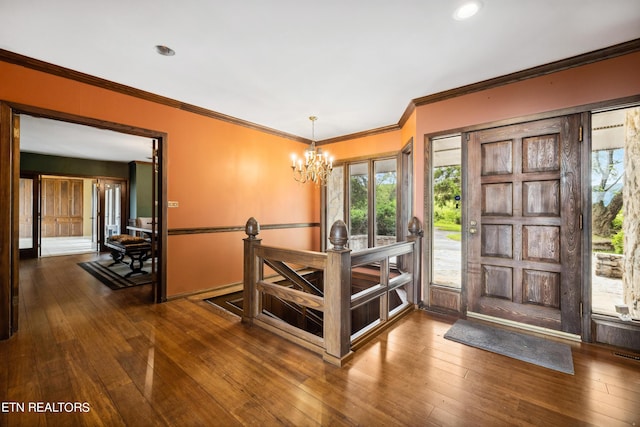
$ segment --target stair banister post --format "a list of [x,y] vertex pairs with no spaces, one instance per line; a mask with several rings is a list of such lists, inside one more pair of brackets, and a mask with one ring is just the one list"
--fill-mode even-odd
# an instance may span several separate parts
[[344,221],[338,220],[332,226],[330,231],[329,240],[333,244],[333,248],[327,250],[327,263],[324,275],[324,338],[325,352],[322,359],[332,364],[342,366],[352,355],[350,343],[351,329],[351,249],[344,247],[348,240],[348,232]]
[[261,239],[256,237],[260,231],[259,222],[252,217],[246,222],[245,231],[248,237],[244,239],[244,256],[243,279],[243,309],[242,322],[252,324],[254,318],[259,314],[259,301],[256,287],[256,283],[260,278],[261,269],[254,251],[255,247],[261,244]]
[[408,292],[409,302],[415,305],[419,303],[421,283],[422,248],[422,238],[424,233],[419,219],[415,216],[409,221],[408,230],[410,234],[406,240],[410,242],[414,242],[414,250],[412,259],[412,263],[409,267],[411,270],[413,277],[411,292]]

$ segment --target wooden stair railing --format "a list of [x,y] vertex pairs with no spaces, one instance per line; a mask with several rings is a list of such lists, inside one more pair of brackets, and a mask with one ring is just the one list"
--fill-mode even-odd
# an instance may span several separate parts
[[[296,326],[301,329],[310,332],[316,329],[321,329],[323,325],[323,319],[312,311],[314,310],[307,307],[298,305],[292,302],[275,297],[274,298],[287,309],[300,316],[300,318]],[[264,312],[271,315],[275,318],[282,318],[271,310],[263,309]]]
[[[248,237],[244,239],[244,258],[243,323],[256,324],[322,355],[324,360],[340,367],[351,358],[353,346],[367,339],[400,315],[417,306],[419,290],[421,257],[421,231],[419,221],[414,217],[410,223],[408,241],[352,253],[346,246],[348,233],[344,222],[336,221],[331,228],[329,240],[334,246],[325,253],[293,250],[262,245],[258,237],[260,224],[253,218],[248,219],[245,230]],[[262,295],[270,295],[298,307],[304,313],[307,308],[322,312],[323,323],[322,336],[315,335],[262,311]],[[371,263],[380,263],[380,283],[351,296],[351,268]],[[359,306],[380,300],[380,319],[352,335],[351,326],[351,312]],[[323,271],[323,287],[322,291],[295,271],[290,264]],[[390,259],[401,256],[411,258],[407,270],[394,277],[390,278]],[[266,265],[295,286],[291,287],[265,280],[264,271]],[[398,307],[390,308],[389,293],[395,291],[404,297]]]
[[323,292],[306,279],[306,278],[299,274],[292,268],[283,262],[266,259],[263,262],[283,277],[299,287],[301,290],[317,295],[322,296]]

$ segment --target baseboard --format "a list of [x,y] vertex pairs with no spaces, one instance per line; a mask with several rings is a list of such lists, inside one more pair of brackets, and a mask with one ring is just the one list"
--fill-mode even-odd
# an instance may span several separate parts
[[236,283],[227,284],[219,287],[205,289],[186,293],[178,294],[167,297],[167,301],[170,301],[184,298],[201,300],[235,292],[243,290],[243,282],[238,282]]

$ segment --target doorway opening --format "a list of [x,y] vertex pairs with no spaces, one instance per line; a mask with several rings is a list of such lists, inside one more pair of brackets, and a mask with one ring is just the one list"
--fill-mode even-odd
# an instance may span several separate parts
[[[21,225],[16,231],[16,255],[38,257],[41,248],[42,196],[41,182],[43,176],[88,180],[83,182],[83,217],[92,218],[91,225],[82,226],[82,236],[91,235],[91,245],[99,251],[106,251],[106,237],[118,231],[122,234],[142,236],[135,228],[144,227],[150,229],[143,236],[150,243],[151,276],[152,284],[151,295],[154,302],[166,302],[166,207],[164,203],[166,199],[167,135],[159,132],[21,105],[10,110],[15,149],[20,151],[19,177],[15,177],[16,191],[22,186],[22,197],[16,196],[16,211],[20,209]],[[17,279],[12,285],[12,295],[18,296]],[[17,309],[13,308],[14,331],[17,327]]]
[[59,176],[44,175],[39,178],[40,188],[39,212],[40,224],[38,232],[40,237],[40,257],[49,256],[95,252],[98,248],[97,243],[97,235],[94,234],[97,211],[94,211],[93,189],[96,179]]
[[[22,257],[31,257],[75,254],[104,251],[104,241],[114,235],[130,233],[125,227],[136,224],[129,219],[129,213],[144,211],[146,217],[151,217],[151,208],[155,203],[155,194],[152,190],[155,173],[151,160],[155,161],[153,142],[150,138],[140,137],[78,124],[20,114],[20,147],[21,155],[19,248]],[[129,197],[130,190],[147,198]],[[142,162],[150,165],[143,169]],[[153,176],[136,176],[145,173]]]

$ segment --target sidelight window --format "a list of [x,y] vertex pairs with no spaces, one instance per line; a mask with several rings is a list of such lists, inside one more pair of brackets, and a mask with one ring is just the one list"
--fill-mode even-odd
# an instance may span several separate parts
[[461,267],[461,258],[462,254],[461,243],[462,238],[461,231],[462,194],[461,181],[461,136],[456,136],[434,139],[431,144],[432,152],[432,211],[432,271],[431,284],[460,288],[462,280]]
[[593,313],[617,316],[625,320],[640,319],[640,277],[634,276],[634,267],[640,258],[640,236],[637,232],[640,201],[640,134],[637,129],[640,118],[640,107],[635,107],[592,114],[591,188],[592,218],[591,236],[592,246],[591,272],[592,308]]

